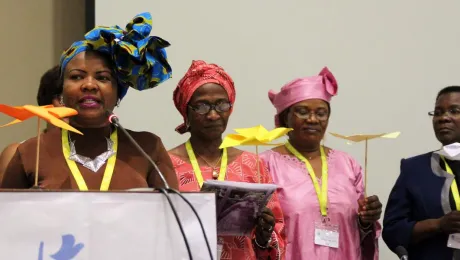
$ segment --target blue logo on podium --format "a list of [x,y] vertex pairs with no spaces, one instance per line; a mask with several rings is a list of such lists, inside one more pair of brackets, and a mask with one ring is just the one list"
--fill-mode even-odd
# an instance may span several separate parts
[[[58,260],[71,260],[80,253],[81,250],[83,249],[84,245],[83,243],[76,243],[75,237],[74,236],[70,234],[65,234],[67,235],[62,235],[62,243],[60,249],[55,253],[51,255],[50,254],[51,259]],[[44,246],[44,241],[40,242],[38,260],[44,260],[43,256]]]

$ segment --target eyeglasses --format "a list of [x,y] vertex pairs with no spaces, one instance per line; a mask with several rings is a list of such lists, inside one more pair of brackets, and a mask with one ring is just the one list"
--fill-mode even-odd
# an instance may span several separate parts
[[456,118],[454,117],[460,117],[460,108],[451,108],[446,111],[442,110],[437,110],[428,112],[428,115],[434,117],[440,117],[444,115],[445,114],[447,114],[448,117]]
[[212,110],[214,110],[219,113],[222,113],[227,112],[231,109],[232,105],[230,102],[226,101],[220,101],[215,104],[203,103],[199,103],[195,105],[189,105],[190,108],[194,111],[199,114],[204,115],[208,113]]
[[307,111],[303,109],[299,109],[301,110],[297,110],[293,111],[294,115],[299,118],[302,119],[308,119],[312,116],[316,116],[314,117],[319,121],[324,121],[328,120],[329,116],[329,112],[324,110],[314,111]]

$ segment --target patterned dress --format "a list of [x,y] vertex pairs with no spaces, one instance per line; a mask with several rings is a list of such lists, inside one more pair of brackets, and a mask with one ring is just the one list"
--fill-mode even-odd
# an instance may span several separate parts
[[[278,259],[284,259],[284,220],[276,192],[272,197],[267,206],[272,210],[276,220],[276,222],[272,236],[272,241],[269,250],[262,250],[254,246],[252,242],[253,236],[249,237],[239,236],[218,236],[219,243],[223,245],[222,253],[220,259],[223,260],[233,259],[231,260]],[[256,155],[248,152],[244,152],[228,165],[225,180],[234,181],[256,183],[258,182],[257,169],[257,159]],[[179,186],[180,191],[199,191],[200,187],[197,181],[191,164],[177,156],[170,153],[169,154],[180,183]],[[262,161],[259,161],[260,175],[261,183],[273,183]],[[212,167],[200,166],[204,181],[212,178]]]

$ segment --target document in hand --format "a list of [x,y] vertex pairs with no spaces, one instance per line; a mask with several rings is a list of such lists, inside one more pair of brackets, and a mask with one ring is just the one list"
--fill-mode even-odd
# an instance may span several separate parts
[[255,226],[257,218],[262,210],[267,204],[271,196],[276,190],[277,186],[273,184],[264,184],[240,182],[208,180],[204,182],[201,191],[216,192],[216,198],[217,234],[225,236],[246,236],[250,234]]

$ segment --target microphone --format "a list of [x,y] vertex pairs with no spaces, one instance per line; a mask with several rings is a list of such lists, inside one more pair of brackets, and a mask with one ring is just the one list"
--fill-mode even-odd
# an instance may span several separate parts
[[398,246],[395,248],[395,252],[400,260],[408,260],[408,253],[406,249],[402,246]]
[[[108,117],[108,121],[117,128],[121,129],[123,133],[127,136],[130,141],[137,149],[149,162],[155,169],[159,175],[166,189],[158,188],[153,188],[160,191],[166,198],[172,210],[177,222],[182,235],[189,255],[189,259],[193,260],[192,256],[191,251],[180,220],[176,210],[167,192],[171,192],[179,196],[191,209],[198,220],[201,228],[202,232],[209,254],[211,260],[214,260],[209,242],[201,219],[193,205],[178,191],[170,188],[163,175],[157,165],[151,158],[140,146],[134,139],[120,123],[118,117],[112,112],[107,110],[106,113]],[[130,189],[133,190],[146,190],[142,188],[140,189]]]
[[109,111],[107,111],[108,117],[108,121],[116,127],[120,129],[127,136],[130,141],[136,148],[149,162],[154,168],[157,172],[160,178],[164,185],[166,190],[170,190],[170,188],[164,176],[160,170],[157,165],[151,158],[140,146],[134,139],[120,123],[118,118],[116,115]]

